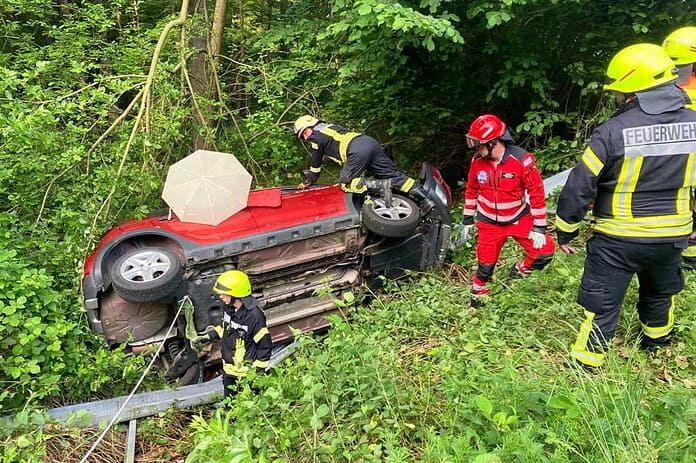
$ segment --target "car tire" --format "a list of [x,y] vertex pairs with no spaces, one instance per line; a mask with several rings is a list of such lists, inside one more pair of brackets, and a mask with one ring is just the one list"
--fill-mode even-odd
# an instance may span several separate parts
[[122,298],[131,302],[155,302],[170,296],[182,281],[183,269],[179,256],[170,249],[162,247],[146,247],[132,249],[128,251],[116,261],[112,268],[112,284],[115,292]]
[[362,220],[367,229],[372,232],[381,236],[395,238],[403,237],[413,233],[419,222],[420,216],[420,210],[417,204],[410,199],[399,195],[393,195],[392,200],[391,207],[388,207],[382,198],[375,198],[364,203],[362,209]]

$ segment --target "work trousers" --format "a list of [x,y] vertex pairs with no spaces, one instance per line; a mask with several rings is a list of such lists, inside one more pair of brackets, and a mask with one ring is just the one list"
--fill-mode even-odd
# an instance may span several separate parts
[[361,176],[364,171],[368,170],[378,179],[392,179],[392,187],[407,193],[416,182],[397,169],[393,161],[384,152],[379,142],[371,137],[363,135],[352,140],[348,146],[347,160],[343,167],[339,177],[339,182],[348,185],[353,179]]
[[571,355],[582,363],[592,366],[599,366],[603,361],[607,344],[614,336],[626,290],[634,274],[638,276],[639,290],[637,309],[644,337],[655,339],[664,337],[672,331],[674,320],[673,309],[674,296],[683,289],[684,283],[680,262],[681,254],[686,245],[686,238],[674,242],[652,243],[638,243],[595,233],[586,244],[587,254],[584,265],[584,270],[578,296],[578,302],[585,310],[586,318],[580,327],[576,341],[571,350]]
[[555,244],[552,236],[546,233],[546,244],[539,249],[534,249],[532,240],[528,239],[533,225],[533,219],[530,213],[526,213],[516,222],[506,225],[493,224],[477,220],[478,237],[476,250],[478,263],[477,277],[479,281],[484,283],[490,280],[504,245],[508,238],[513,238],[526,251],[526,256],[522,263],[525,268],[532,269],[541,269],[550,262],[554,252]]

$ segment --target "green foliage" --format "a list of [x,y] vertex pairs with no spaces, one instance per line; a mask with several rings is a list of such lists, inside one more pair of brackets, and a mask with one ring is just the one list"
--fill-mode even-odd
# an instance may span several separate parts
[[[340,62],[336,83],[338,90],[329,107],[335,111],[351,114],[363,125],[376,123],[383,128],[385,138],[414,137],[418,122],[428,121],[427,126],[453,116],[448,109],[424,104],[432,90],[424,81],[421,67],[431,59],[444,60],[460,49],[463,42],[462,36],[455,27],[460,18],[444,9],[449,2],[381,2],[370,0],[351,3],[339,1],[333,2],[337,20],[327,27],[325,33],[319,35],[319,41],[335,43]],[[418,12],[427,6],[427,13]]]
[[65,307],[75,307],[75,298],[63,290],[57,290],[55,280],[42,268],[37,270],[20,258],[15,250],[0,249],[0,380],[3,386],[0,395],[0,412],[6,413],[30,404],[36,405],[44,399],[62,393],[73,400],[99,393],[122,392],[127,384],[133,384],[142,369],[142,358],[125,359],[119,355],[101,350],[88,351],[94,340],[85,332],[84,324],[79,322],[79,317],[70,316],[70,311],[64,311]]
[[[622,315],[618,332],[626,334],[616,341],[606,366],[595,376],[561,366],[582,314],[574,302],[583,257],[579,256],[559,257],[552,266],[526,280],[496,280],[492,304],[481,310],[470,309],[461,302],[468,297],[468,287],[430,273],[409,284],[388,282],[391,292],[375,301],[370,308],[358,307],[350,324],[336,318],[327,338],[303,337],[300,350],[268,376],[254,379],[259,394],[246,387],[235,399],[233,409],[194,419],[192,426],[195,446],[187,461],[341,461],[421,461],[428,462],[491,461],[547,462],[688,461],[693,457],[693,365],[680,363],[695,353],[689,334],[684,332],[672,349],[650,356],[638,351],[634,336],[638,326],[633,312],[628,308]],[[694,322],[693,313],[684,313],[677,323],[684,331]],[[507,255],[502,263],[511,264],[517,256]],[[678,307],[690,307],[686,299]],[[633,286],[628,300],[636,296]]]
[[[132,216],[135,211],[157,207],[163,168],[167,167],[182,135],[181,127],[191,110],[179,110],[178,82],[160,78],[157,83],[159,103],[153,110],[152,133],[138,136],[130,157],[123,159],[123,150],[132,127],[132,118],[117,126],[104,141],[96,143],[142,85],[156,30],[148,27],[140,34],[141,17],[132,8],[133,2],[87,3],[60,13],[47,2],[4,2],[0,8],[7,12],[0,24],[1,36],[21,36],[24,40],[5,42],[0,48],[0,251],[0,318],[2,337],[0,341],[0,412],[10,413],[28,405],[34,407],[59,397],[66,402],[126,392],[142,370],[142,359],[125,359],[121,353],[104,351],[100,341],[88,333],[79,293],[82,259],[104,228],[110,226],[114,218]],[[125,169],[120,176],[115,173],[123,160]],[[160,60],[166,65],[170,56],[166,54]],[[69,13],[69,20],[63,21],[62,13]],[[116,204],[110,212],[106,204]],[[116,192],[107,200],[111,188]]]
[[[289,122],[308,112],[378,137],[402,167],[426,158],[446,168],[453,185],[462,162],[463,132],[474,116],[485,111],[500,114],[535,155],[545,174],[573,165],[592,129],[613,110],[600,88],[607,62],[620,47],[640,41],[660,42],[676,25],[695,23],[696,14],[681,2],[560,0],[450,1],[445,0],[245,2],[229,12],[214,90],[194,99],[207,119],[204,127],[193,122],[194,106],[182,57],[192,57],[191,38],[206,22],[189,17],[186,30],[165,40],[146,111],[138,118],[139,101],[156,43],[165,24],[177,15],[181,2],[170,0],[51,2],[44,0],[6,0],[0,3],[0,348],[0,411],[10,414],[25,407],[126,392],[140,373],[143,360],[104,350],[87,329],[78,291],[83,259],[101,235],[117,221],[161,207],[159,195],[168,166],[191,151],[194,132],[216,149],[236,153],[263,186],[297,182],[308,159],[301,143],[290,134]],[[693,314],[686,310],[675,331],[688,341],[656,357],[642,358],[631,345],[620,346],[621,356],[593,384],[555,368],[573,329],[547,320],[575,320],[574,293],[580,271],[580,259],[559,260],[545,272],[553,277],[516,283],[514,295],[503,278],[495,287],[495,308],[486,314],[461,309],[467,290],[430,275],[413,286],[396,286],[403,293],[371,311],[359,311],[354,325],[339,324],[327,341],[305,338],[304,355],[286,364],[284,373],[257,380],[266,388],[260,397],[245,393],[229,416],[250,426],[222,427],[226,415],[194,425],[198,446],[191,459],[220,455],[239,460],[535,461],[621,461],[630,452],[665,461],[691,461],[693,442],[693,343]],[[30,432],[31,423],[2,436],[10,459],[43,459],[43,435]],[[473,248],[464,246],[454,258],[473,267]],[[683,307],[693,306],[694,282],[689,280]],[[622,318],[622,329],[636,331],[629,310]],[[510,265],[519,255],[508,249],[503,262]]]
[[18,413],[14,416],[12,421],[3,423],[0,427],[0,447],[3,450],[0,454],[0,463],[9,463],[39,461],[43,461],[46,456],[46,443],[51,433],[45,431],[45,426],[52,421],[45,414],[33,411],[27,411],[25,410]]

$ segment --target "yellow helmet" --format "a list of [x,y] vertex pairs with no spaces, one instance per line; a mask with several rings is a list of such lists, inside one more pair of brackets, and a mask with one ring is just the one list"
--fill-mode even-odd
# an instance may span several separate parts
[[217,293],[231,296],[237,298],[242,298],[251,295],[251,286],[249,278],[244,272],[237,270],[231,270],[223,273],[218,277],[212,290]]
[[319,121],[318,119],[309,115],[305,115],[300,117],[295,121],[293,129],[294,134],[299,138],[304,130],[307,128],[315,126]]
[[673,61],[675,65],[679,66],[694,63],[696,63],[696,27],[682,27],[669,34],[662,44],[662,46]]
[[626,47],[618,52],[612,59],[607,67],[608,84],[604,85],[604,89],[624,93],[632,93],[648,89],[677,79],[675,64],[662,47],[654,44],[642,43]]

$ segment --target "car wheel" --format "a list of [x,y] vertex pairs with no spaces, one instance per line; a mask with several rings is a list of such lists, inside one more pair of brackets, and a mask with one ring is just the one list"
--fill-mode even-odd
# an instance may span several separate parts
[[418,224],[420,216],[420,210],[415,202],[405,197],[398,195],[393,195],[390,208],[382,198],[375,198],[371,201],[366,201],[362,208],[362,219],[367,229],[381,236],[388,237],[403,237],[412,233]]
[[182,280],[183,268],[178,255],[172,250],[162,247],[133,248],[118,259],[112,267],[112,283],[115,292],[125,300],[133,302],[152,302],[160,300],[172,294]]

